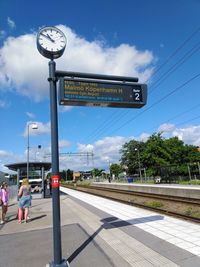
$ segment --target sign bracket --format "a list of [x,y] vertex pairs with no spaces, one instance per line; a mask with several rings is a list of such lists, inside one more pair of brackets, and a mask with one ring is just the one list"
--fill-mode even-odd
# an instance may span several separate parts
[[114,81],[129,82],[138,82],[138,78],[136,77],[134,77],[118,76],[112,75],[96,74],[90,73],[72,72],[68,71],[64,71],[56,70],[55,72],[55,76],[58,78],[64,77],[79,78],[83,78],[99,80],[110,80]]

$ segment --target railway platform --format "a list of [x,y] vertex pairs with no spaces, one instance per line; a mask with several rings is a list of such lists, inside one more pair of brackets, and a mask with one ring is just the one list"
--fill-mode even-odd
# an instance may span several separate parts
[[200,186],[198,185],[189,185],[169,184],[151,184],[131,183],[123,183],[115,182],[115,181],[111,183],[105,182],[95,182],[92,184],[98,187],[121,190],[127,191],[138,192],[154,194],[159,194],[165,196],[174,196],[191,199],[195,199],[199,200],[200,198]]
[[[62,194],[60,198],[61,214],[62,246],[62,252],[63,258],[67,259],[71,267],[78,267],[82,266],[87,267],[129,267],[131,266],[150,267],[154,266],[167,267],[183,266],[196,267],[200,266],[200,225],[177,219],[161,214],[149,211],[92,195],[66,188],[61,187]],[[1,245],[0,254],[0,267],[37,267],[48,266],[48,263],[53,260],[52,235],[52,202],[50,198],[45,199],[33,199],[32,206],[30,212],[31,219],[29,223],[18,224],[16,218],[17,203],[12,203],[9,207],[6,224],[0,226],[0,241]]]

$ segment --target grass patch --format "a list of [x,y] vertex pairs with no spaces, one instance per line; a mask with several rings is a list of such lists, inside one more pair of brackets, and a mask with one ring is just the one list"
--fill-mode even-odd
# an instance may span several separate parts
[[161,202],[159,201],[151,201],[149,202],[145,202],[145,205],[152,208],[161,208],[165,205]]
[[200,180],[198,179],[193,179],[195,180],[187,181],[179,181],[179,184],[188,185],[200,185]]
[[193,209],[194,208],[190,207],[185,211],[185,215],[195,218],[200,218],[200,212],[198,211],[193,210]]

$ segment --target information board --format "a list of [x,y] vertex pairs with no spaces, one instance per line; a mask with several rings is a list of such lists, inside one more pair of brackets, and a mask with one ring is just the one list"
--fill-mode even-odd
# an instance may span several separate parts
[[143,107],[146,103],[147,97],[147,88],[146,84],[118,82],[102,81],[97,81],[85,79],[67,78],[59,78],[59,101],[60,105],[81,106],[119,107],[126,108],[139,108]]

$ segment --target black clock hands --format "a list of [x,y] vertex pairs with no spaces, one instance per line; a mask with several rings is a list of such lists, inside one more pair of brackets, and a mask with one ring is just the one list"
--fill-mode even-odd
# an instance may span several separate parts
[[47,34],[48,38],[53,42],[54,42],[56,41],[52,39],[49,34]]
[[46,35],[43,33],[40,34],[52,42],[54,42],[56,41],[52,39],[49,34]]
[[38,32],[37,37],[37,47],[39,52],[45,57],[51,59],[56,59],[62,56],[64,52],[66,45],[66,38],[63,32],[57,28],[55,27],[44,27]]

